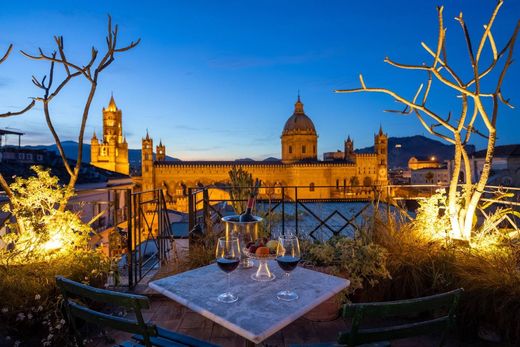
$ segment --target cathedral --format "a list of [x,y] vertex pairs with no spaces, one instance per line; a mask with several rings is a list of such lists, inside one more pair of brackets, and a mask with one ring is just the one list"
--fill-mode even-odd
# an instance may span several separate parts
[[[281,135],[281,160],[277,161],[165,161],[165,147],[160,143],[156,148],[156,158],[153,157],[153,142],[148,133],[142,140],[142,177],[139,181],[143,191],[162,188],[171,207],[180,210],[187,209],[186,187],[196,187],[202,185],[218,186],[229,182],[229,172],[234,167],[240,167],[261,180],[264,187],[275,187],[268,193],[265,188],[260,188],[259,195],[280,195],[283,187],[306,187],[298,190],[298,198],[308,199],[319,198],[368,198],[372,193],[371,186],[386,185],[388,160],[387,154],[388,138],[381,128],[374,138],[374,153],[355,153],[353,142],[349,137],[344,143],[344,152],[340,152],[342,157],[335,156],[332,160],[318,160],[318,134],[310,117],[305,114],[303,104],[298,95],[293,114],[287,119]],[[292,198],[295,189],[286,189],[285,194]],[[349,189],[354,186],[364,186],[366,189]],[[346,196],[353,193],[357,196]]]
[[91,142],[91,160],[90,164],[97,167],[127,175],[129,174],[128,145],[122,131],[122,111],[118,109],[112,94],[108,107],[102,109],[103,117],[103,131],[101,141],[99,140],[94,132]]

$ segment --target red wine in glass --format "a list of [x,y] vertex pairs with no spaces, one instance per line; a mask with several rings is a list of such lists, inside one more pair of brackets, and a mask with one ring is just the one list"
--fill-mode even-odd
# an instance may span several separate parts
[[276,260],[281,269],[285,271],[287,282],[288,289],[281,291],[277,293],[277,298],[284,301],[292,301],[298,299],[298,294],[293,291],[289,289],[290,281],[290,272],[296,268],[301,256],[299,244],[298,239],[295,235],[284,235],[279,238],[276,254],[277,254]]
[[227,257],[223,258],[218,258],[217,260],[217,264],[221,270],[227,273],[229,273],[235,270],[238,266],[240,261],[239,258],[233,257]]
[[240,260],[240,249],[238,237],[222,237],[217,240],[216,255],[216,261],[219,268],[227,274],[227,291],[218,296],[218,301],[226,303],[232,303],[237,301],[238,297],[231,292],[230,279],[230,273],[238,267]]
[[297,266],[298,262],[300,261],[300,257],[286,256],[281,256],[276,258],[276,260],[281,269],[287,272],[293,271]]

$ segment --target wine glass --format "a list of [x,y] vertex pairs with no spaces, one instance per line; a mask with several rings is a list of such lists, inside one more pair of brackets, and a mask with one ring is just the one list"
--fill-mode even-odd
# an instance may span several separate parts
[[[285,275],[287,279],[287,287],[289,288],[290,280],[290,272],[296,268],[301,256],[299,244],[298,239],[295,235],[285,235],[279,237],[276,255],[276,260],[281,269],[285,271]],[[277,298],[284,301],[292,301],[298,299],[298,295],[294,292],[289,289],[286,290],[283,290],[277,293]]]
[[219,295],[217,299],[221,302],[228,303],[232,303],[238,300],[237,296],[231,293],[230,288],[230,273],[235,270],[238,266],[240,261],[240,250],[239,241],[237,237],[220,237],[217,242],[216,253],[216,260],[219,268],[227,274],[227,291]]

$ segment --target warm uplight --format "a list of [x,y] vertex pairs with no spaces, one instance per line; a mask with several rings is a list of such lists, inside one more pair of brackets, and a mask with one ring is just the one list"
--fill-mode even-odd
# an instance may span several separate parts
[[[51,176],[49,171],[36,167],[32,167],[37,177],[32,176],[26,179],[18,178],[9,186],[14,194],[12,204],[4,205],[3,211],[17,216],[17,223],[8,223],[9,230],[20,230],[20,232],[9,233],[2,236],[3,242],[12,248],[0,247],[0,265],[4,259],[8,259],[11,264],[48,261],[74,252],[79,248],[87,246],[91,230],[90,226],[82,222],[79,216],[71,211],[61,211],[55,208],[67,195],[66,189],[59,185],[57,177]],[[12,249],[18,251],[13,253]]]
[[433,155],[430,159],[431,161],[435,161],[436,159],[435,155],[434,157]]
[[42,249],[43,249],[48,252],[50,251],[54,251],[62,247],[63,246],[63,242],[59,236],[57,235],[59,234],[55,234],[50,240],[46,242],[42,245]]

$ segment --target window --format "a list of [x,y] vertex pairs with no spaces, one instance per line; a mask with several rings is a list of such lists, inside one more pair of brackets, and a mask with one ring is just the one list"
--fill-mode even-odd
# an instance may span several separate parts
[[313,154],[316,154],[316,145],[313,145]]
[[336,188],[338,191],[339,187],[339,179],[336,179]]
[[313,192],[315,189],[315,185],[312,181],[309,186],[309,191]]
[[292,146],[289,146],[288,150],[289,154],[292,154]]
[[306,153],[306,146],[304,145],[302,145],[302,152],[303,154]]

